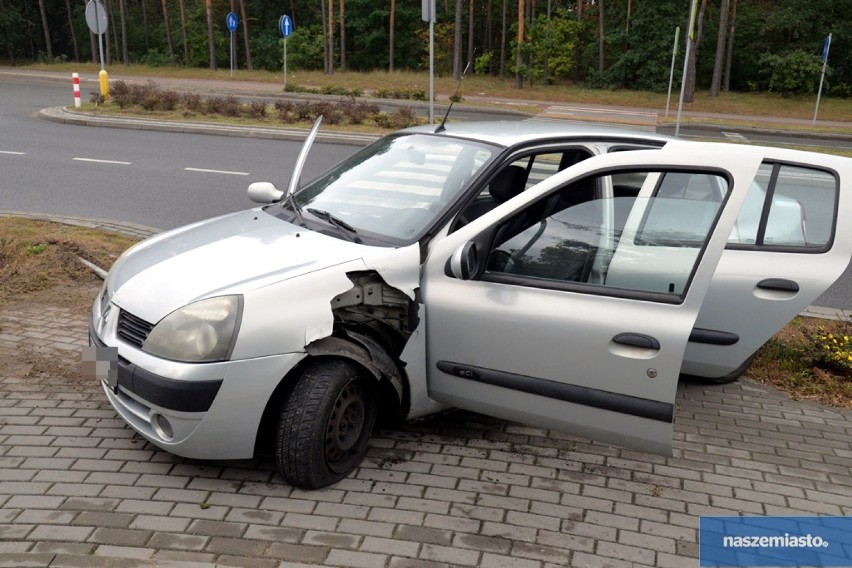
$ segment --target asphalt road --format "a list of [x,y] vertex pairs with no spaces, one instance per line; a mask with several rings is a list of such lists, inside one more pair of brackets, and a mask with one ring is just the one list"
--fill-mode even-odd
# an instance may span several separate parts
[[[18,79],[0,84],[0,209],[105,218],[164,228],[171,228],[202,219],[252,206],[246,195],[246,188],[252,181],[272,181],[282,188],[286,187],[290,170],[301,147],[301,142],[278,141],[64,125],[37,119],[35,114],[41,109],[70,103],[70,88],[49,82]],[[315,144],[302,179],[309,179],[358,150],[356,146]]]
[[[167,229],[203,219],[252,206],[244,191],[252,181],[272,181],[282,188],[286,187],[290,169],[301,147],[299,142],[279,141],[65,125],[37,119],[35,114],[43,108],[70,104],[71,86],[50,80],[23,77],[5,78],[0,85],[0,209],[111,219]],[[312,150],[303,178],[310,179],[357,150],[356,146],[317,143]],[[839,309],[852,307],[852,270],[848,269],[842,278],[814,304]]]

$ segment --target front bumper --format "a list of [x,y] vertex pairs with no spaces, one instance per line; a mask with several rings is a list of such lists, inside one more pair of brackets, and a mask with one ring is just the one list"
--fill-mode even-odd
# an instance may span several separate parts
[[234,361],[198,364],[173,362],[152,356],[117,339],[111,313],[99,330],[94,313],[89,323],[89,344],[95,347],[113,347],[117,349],[116,372],[112,380],[102,379],[102,385],[109,401],[118,413],[133,429],[157,446],[177,455],[198,459],[244,459],[253,457],[258,429],[267,404],[282,378],[304,357],[305,353],[294,353]]
[[[122,358],[117,359],[117,383],[110,386],[115,392],[119,387],[123,390],[162,408],[189,413],[208,411],[214,400],[222,384],[222,379],[194,381],[178,381],[157,375]],[[90,320],[89,337],[89,345],[97,347],[107,347],[95,333],[93,324]]]

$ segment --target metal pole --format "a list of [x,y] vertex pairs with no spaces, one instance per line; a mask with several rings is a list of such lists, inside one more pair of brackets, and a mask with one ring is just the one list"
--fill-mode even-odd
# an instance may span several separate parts
[[672,59],[670,71],[670,79],[668,89],[667,101],[666,105],[665,118],[668,118],[669,114],[669,109],[673,80],[674,67],[675,67],[677,51],[678,51],[678,46],[680,27],[678,26],[676,30],[673,49],[672,52]]
[[103,50],[103,30],[101,30],[99,12],[98,7],[98,3],[96,0],[94,4],[95,16],[95,20],[97,29],[99,52],[100,66],[102,72],[105,68]]
[[429,23],[429,88],[430,92],[429,113],[429,123],[430,125],[434,124],[434,99],[435,97],[434,82],[434,9],[432,11]]
[[233,78],[234,66],[234,32],[231,30],[230,35],[230,78]]
[[824,56],[822,69],[815,110],[812,125],[816,125],[817,116],[819,108],[823,83],[827,65],[828,53],[830,47],[831,39],[831,35],[830,33],[826,41],[826,46]]
[[287,86],[287,39],[285,36],[284,40],[283,53],[283,59],[284,81],[284,89],[286,92]]
[[103,51],[104,51],[103,44],[103,33],[98,34],[99,42],[99,51],[100,65],[101,71],[105,71],[105,67]]
[[697,8],[698,0],[693,0],[690,15],[689,28],[687,34],[687,44],[685,54],[682,77],[677,117],[676,124],[675,137],[679,136],[680,125],[685,88],[687,71],[691,46],[693,39],[693,32]]
[[818,95],[816,103],[815,110],[812,122],[812,125],[815,126],[816,124],[819,107],[820,103],[821,95],[826,67],[826,63],[824,63],[822,69],[818,92]]

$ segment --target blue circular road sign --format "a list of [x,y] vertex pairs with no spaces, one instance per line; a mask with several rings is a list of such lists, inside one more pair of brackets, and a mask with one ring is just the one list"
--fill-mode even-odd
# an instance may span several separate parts
[[280,32],[284,38],[288,37],[292,34],[294,30],[294,26],[292,20],[287,14],[281,16],[279,20],[279,28]]
[[228,31],[233,32],[237,29],[238,23],[238,19],[236,13],[232,12],[228,12],[226,19],[226,23]]

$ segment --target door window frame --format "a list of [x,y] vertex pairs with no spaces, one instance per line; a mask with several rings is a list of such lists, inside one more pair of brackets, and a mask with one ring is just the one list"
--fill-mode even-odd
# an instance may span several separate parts
[[[765,160],[763,164],[772,166],[769,182],[764,190],[765,195],[754,243],[738,243],[730,242],[726,244],[726,250],[734,250],[791,253],[806,254],[820,254],[831,250],[835,240],[838,218],[840,191],[840,177],[838,172],[832,168],[806,163],[802,163],[783,160]],[[808,170],[830,175],[835,181],[832,209],[831,227],[829,237],[825,243],[817,246],[782,244],[768,244],[763,242],[767,228],[778,179],[781,169],[785,166]]]
[[[639,167],[626,166],[597,171],[554,188],[549,192],[526,204],[520,209],[513,212],[477,235],[472,241],[477,251],[485,251],[471,280],[548,290],[579,293],[596,296],[603,296],[678,305],[684,302],[689,291],[697,269],[703,258],[710,240],[732,193],[734,181],[732,174],[726,170],[699,166],[693,168],[682,166],[669,167],[650,164]],[[608,178],[615,174],[636,172],[659,173],[704,173],[721,177],[727,182],[728,188],[721,200],[719,208],[696,255],[682,294],[613,287],[594,283],[549,279],[487,270],[490,255],[500,229],[532,208],[540,205],[568,186],[586,182],[591,178],[595,179],[594,199],[608,200],[613,198],[604,193]],[[656,198],[663,175],[655,184],[652,194],[644,199]],[[645,211],[638,228],[643,227]]]

